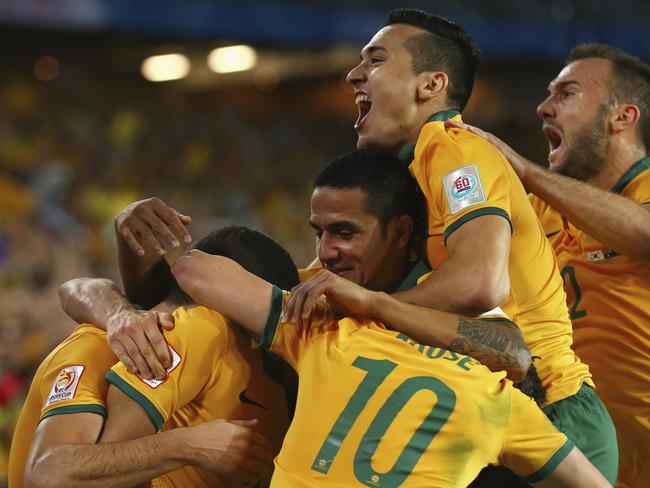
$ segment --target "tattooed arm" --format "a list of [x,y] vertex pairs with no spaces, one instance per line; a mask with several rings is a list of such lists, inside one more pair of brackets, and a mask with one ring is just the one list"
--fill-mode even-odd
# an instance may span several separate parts
[[488,319],[458,317],[457,337],[444,346],[447,349],[473,357],[489,367],[493,371],[499,370],[512,371],[515,376],[521,375],[521,380],[525,374],[521,365],[527,370],[532,358],[518,326],[506,318]]
[[444,348],[455,352],[473,357],[493,371],[506,371],[508,378],[517,383],[524,379],[531,364],[531,356],[518,326],[506,318],[490,319],[469,318],[426,308],[400,301],[386,294],[380,294],[377,301],[385,303],[377,309],[377,313],[373,315],[392,328],[401,332],[421,343]]
[[516,383],[524,379],[531,363],[531,356],[518,327],[508,319],[473,319],[420,306],[401,301],[386,293],[370,291],[352,282],[323,269],[311,279],[293,288],[283,310],[283,321],[297,323],[308,320],[311,311],[321,296],[325,295],[332,306],[344,315],[371,317],[407,335],[420,343],[444,348],[474,357],[493,371],[506,371],[509,378]]

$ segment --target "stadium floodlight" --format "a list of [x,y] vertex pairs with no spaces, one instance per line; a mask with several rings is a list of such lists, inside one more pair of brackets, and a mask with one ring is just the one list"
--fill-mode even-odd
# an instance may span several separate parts
[[246,45],[236,45],[232,46],[217,48],[210,52],[208,56],[207,63],[210,69],[217,73],[229,73],[248,70],[254,67],[257,62],[257,54],[254,48]]
[[189,59],[185,55],[176,53],[174,54],[157,55],[149,57],[144,60],[141,67],[141,72],[144,78],[149,81],[156,82],[175,80],[183,78],[189,73],[190,67]]

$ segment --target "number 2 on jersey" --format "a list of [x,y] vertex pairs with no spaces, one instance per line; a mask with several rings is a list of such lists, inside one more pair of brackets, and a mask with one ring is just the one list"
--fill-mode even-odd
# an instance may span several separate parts
[[[367,486],[398,486],[407,478],[428,446],[454,410],[456,399],[455,393],[446,385],[436,378],[428,376],[419,376],[406,379],[392,393],[379,410],[362,439],[356,452],[354,460],[354,474],[358,481]],[[374,360],[359,356],[351,365],[368,373],[363,379],[339,416],[313,462],[311,469],[322,473],[327,474],[349,432],[370,399],[389,374],[398,366],[390,360]],[[371,461],[383,436],[399,413],[413,396],[421,390],[429,390],[437,394],[437,401],[402,451],[391,469],[383,474],[373,470]]]
[[565,278],[565,288],[566,286],[566,281],[565,276],[569,278],[569,282],[573,290],[575,299],[570,311],[570,319],[572,320],[581,318],[586,316],[587,314],[586,310],[578,310],[582,297],[582,293],[576,277],[575,269],[571,266],[565,266],[561,271],[561,275],[564,280]]

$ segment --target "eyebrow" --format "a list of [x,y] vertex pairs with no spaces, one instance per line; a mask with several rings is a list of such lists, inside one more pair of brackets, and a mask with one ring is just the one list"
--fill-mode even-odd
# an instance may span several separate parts
[[361,51],[360,58],[360,59],[363,58],[363,55],[371,55],[376,52],[378,51],[382,51],[386,53],[388,53],[387,49],[381,46],[370,46],[365,48]]
[[[342,220],[330,224],[325,226],[327,230],[334,231],[338,230],[342,228],[351,228],[356,229],[358,226],[354,222],[347,220]],[[310,220],[309,225],[315,230],[323,230],[317,224]]]
[[548,85],[548,91],[556,90],[561,89],[569,85],[576,85],[580,86],[580,85],[579,81],[575,80],[566,80],[568,81],[554,82]]

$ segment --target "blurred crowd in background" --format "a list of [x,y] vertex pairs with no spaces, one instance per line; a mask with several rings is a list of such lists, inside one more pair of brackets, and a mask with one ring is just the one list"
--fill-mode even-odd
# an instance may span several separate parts
[[191,230],[196,239],[212,229],[232,223],[245,224],[269,233],[285,245],[301,266],[314,259],[313,234],[308,226],[310,178],[327,159],[353,148],[355,109],[352,100],[343,93],[337,80],[293,84],[272,94],[236,88],[223,91],[194,94],[152,88],[115,79],[74,79],[48,84],[14,73],[0,81],[0,311],[0,462],[5,462],[14,422],[35,367],[51,347],[72,331],[73,324],[59,309],[57,289],[63,281],[80,276],[104,276],[117,280],[112,217],[129,203],[155,195],[195,219]]

